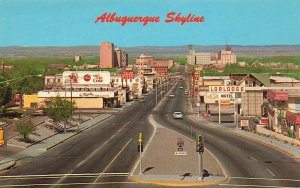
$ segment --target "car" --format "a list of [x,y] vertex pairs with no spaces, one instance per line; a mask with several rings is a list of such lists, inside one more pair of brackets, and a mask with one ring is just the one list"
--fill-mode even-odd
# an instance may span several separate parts
[[169,97],[173,97],[171,98],[175,97],[175,95],[171,93],[170,95],[169,93]]
[[176,119],[183,119],[183,114],[180,112],[174,112],[173,114],[173,118]]
[[183,89],[183,86],[180,86],[180,89]]
[[189,95],[189,92],[185,92],[185,95]]

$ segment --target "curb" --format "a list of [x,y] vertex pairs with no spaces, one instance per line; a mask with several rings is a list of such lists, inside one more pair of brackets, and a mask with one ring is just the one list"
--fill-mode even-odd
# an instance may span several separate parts
[[189,181],[191,182],[185,181],[171,181],[153,180],[145,180],[132,176],[128,178],[130,179],[129,180],[140,183],[145,184],[155,185],[166,186],[171,186],[175,187],[176,186],[204,186],[217,184],[225,182],[228,178],[223,179],[225,180],[219,180],[211,182],[205,182]]
[[230,134],[236,135],[247,139],[258,143],[273,149],[283,154],[287,155],[292,158],[295,158],[296,156],[288,151],[279,147],[277,147],[268,143],[265,142],[252,137],[251,137],[238,133],[226,130],[224,131]]
[[[288,150],[283,149],[279,147],[277,147],[266,142],[260,140],[256,138],[254,138],[250,136],[245,135],[240,133],[234,132],[230,130],[224,130],[224,132],[226,132],[230,134],[236,135],[237,136],[242,137],[249,140],[256,142],[265,146],[275,150],[283,154],[287,155],[292,158],[295,158],[296,156],[288,151]],[[204,125],[211,128],[215,128],[214,126],[208,125]]]
[[100,122],[101,122],[111,117],[113,115],[111,115],[107,117],[98,122],[97,122],[86,128],[80,130],[80,132],[76,132],[76,133],[59,142],[54,144],[54,145],[47,147],[46,150],[48,150],[66,141],[80,133],[92,127]]
[[16,165],[16,161],[14,160],[13,160],[0,164],[0,172],[11,168],[15,166]]

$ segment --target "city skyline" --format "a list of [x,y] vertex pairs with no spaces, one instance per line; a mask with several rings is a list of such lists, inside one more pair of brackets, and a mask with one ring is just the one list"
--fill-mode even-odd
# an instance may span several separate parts
[[[177,0],[162,2],[146,0],[142,1],[130,0],[126,1],[114,0],[110,1],[106,0],[100,1],[93,0],[86,2],[81,0],[71,1],[54,1],[46,0],[42,2],[36,0],[22,1],[12,1],[2,0],[0,3],[0,21],[1,25],[0,34],[0,46],[76,46],[99,45],[101,41],[108,41],[113,42],[123,47],[144,46],[180,46],[189,44],[198,45],[223,45],[227,43],[232,45],[253,46],[284,45],[296,45],[300,44],[300,33],[296,31],[300,30],[300,14],[298,11],[300,7],[300,1],[284,0],[276,0],[272,1],[264,0],[245,1],[237,0],[230,1],[220,0],[212,2],[207,0],[200,1],[190,0],[185,1]],[[157,23],[148,23],[145,27],[140,23],[127,23],[124,27],[119,23],[95,23],[96,18],[102,15],[105,12],[111,13],[115,12],[121,16],[161,16],[161,21]],[[183,26],[178,23],[165,23],[164,20],[169,12],[181,13],[184,17],[190,13],[196,16],[204,16],[204,23],[185,23]]]

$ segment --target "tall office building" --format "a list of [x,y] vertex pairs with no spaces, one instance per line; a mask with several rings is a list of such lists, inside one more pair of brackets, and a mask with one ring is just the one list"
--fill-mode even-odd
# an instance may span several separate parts
[[218,54],[218,59],[220,63],[224,65],[227,64],[236,64],[236,56],[234,52],[232,51],[230,46],[226,46],[225,50],[221,50]]
[[122,67],[127,67],[128,65],[128,54],[124,51],[123,50],[121,56],[122,56],[121,60],[122,59],[121,61],[122,63]]
[[114,54],[114,66],[112,67],[121,67],[122,54],[120,53],[122,53],[120,49],[117,47],[116,49],[115,47]]
[[210,53],[203,53],[197,52],[196,54],[195,52],[196,64],[197,65],[205,65],[213,63],[211,61],[211,57]]
[[100,47],[100,68],[110,68],[114,67],[114,45],[113,43],[105,42],[101,42]]

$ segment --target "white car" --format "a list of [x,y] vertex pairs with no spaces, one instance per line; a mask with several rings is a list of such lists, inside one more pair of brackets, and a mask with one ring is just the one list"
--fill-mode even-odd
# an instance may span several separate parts
[[180,89],[183,89],[183,86],[180,86]]
[[172,98],[176,96],[173,94],[169,94],[169,97],[173,97]]
[[180,112],[174,112],[173,114],[173,118],[176,119],[183,119],[183,114]]

